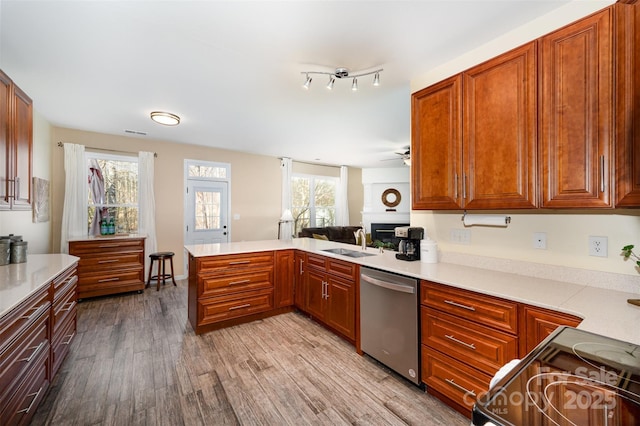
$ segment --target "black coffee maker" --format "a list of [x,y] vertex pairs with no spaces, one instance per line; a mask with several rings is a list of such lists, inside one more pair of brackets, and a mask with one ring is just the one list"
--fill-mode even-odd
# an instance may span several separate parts
[[395,227],[395,237],[400,240],[398,247],[398,252],[395,257],[400,260],[411,261],[420,260],[420,242],[424,237],[424,229],[421,227]]

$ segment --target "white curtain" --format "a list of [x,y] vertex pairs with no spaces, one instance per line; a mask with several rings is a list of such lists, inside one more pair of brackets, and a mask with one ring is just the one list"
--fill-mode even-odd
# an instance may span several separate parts
[[139,171],[138,175],[139,183],[139,234],[146,236],[145,243],[145,276],[147,276],[150,265],[149,254],[156,252],[157,246],[155,212],[154,179],[154,162],[155,154],[150,152],[139,152],[138,159],[138,165]]
[[291,194],[292,158],[282,158],[281,161],[282,183],[282,196],[281,215],[279,223],[279,230],[278,239],[291,239],[293,232],[293,218],[291,212],[292,205]]
[[348,166],[341,166],[340,171],[340,180],[339,185],[337,189],[336,199],[336,226],[348,226],[349,224],[348,190]]
[[86,236],[88,231],[87,226],[87,208],[88,188],[87,175],[88,169],[85,157],[85,147],[82,145],[64,143],[65,189],[61,233],[60,253],[68,253],[68,239]]

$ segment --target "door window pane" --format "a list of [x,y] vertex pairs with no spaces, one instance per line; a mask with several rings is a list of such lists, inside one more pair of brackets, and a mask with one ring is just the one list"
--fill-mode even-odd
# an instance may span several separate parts
[[223,178],[227,178],[227,168],[225,167],[210,166],[202,165],[189,165],[188,168],[189,177]]
[[204,191],[195,191],[195,230],[207,230],[220,229],[220,208],[221,196],[220,192]]

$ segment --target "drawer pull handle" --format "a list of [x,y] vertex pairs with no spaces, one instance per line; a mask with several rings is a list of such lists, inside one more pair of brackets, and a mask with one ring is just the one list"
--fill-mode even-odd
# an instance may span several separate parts
[[119,261],[119,259],[115,259],[111,260],[102,260],[98,261],[99,264],[112,263],[120,262]]
[[445,379],[446,382],[459,390],[463,391],[465,394],[469,394],[473,396],[474,398],[476,395],[476,394],[473,390],[469,390],[460,385],[456,383],[455,383],[453,379]]
[[31,355],[29,357],[18,360],[21,362],[25,362],[29,363],[33,358],[39,351],[39,350],[44,343],[45,342],[42,342],[38,345],[39,346],[27,348],[29,349],[33,349],[33,351]]
[[448,300],[444,300],[444,303],[454,306],[458,307],[471,311],[475,311],[475,308],[472,306],[465,305],[454,301]]
[[69,345],[73,339],[76,333],[75,332],[71,333],[73,334],[67,335],[68,339],[66,342],[63,342],[60,344],[65,345]]
[[119,244],[115,243],[117,244],[105,244],[99,245],[99,248],[103,248],[118,247],[121,245]]
[[39,307],[33,307],[35,308],[30,308],[29,311],[34,311],[29,315],[25,315],[20,318],[28,320],[35,316],[35,315],[38,311]]
[[445,335],[446,338],[459,344],[469,348],[473,350],[476,350],[476,348],[474,344],[470,344],[460,340],[451,335]]
[[303,266],[304,260],[300,260],[299,274],[302,275],[303,275]]
[[72,301],[70,302],[66,302],[68,303],[64,304],[69,306],[65,309],[62,309],[66,312],[69,312],[73,307],[74,306],[74,302]]
[[108,282],[118,281],[121,279],[117,277],[114,278],[110,278],[98,280],[99,283]]
[[237,261],[229,262],[230,265],[237,265],[244,264],[248,264],[252,261],[248,260],[243,260],[245,261]]
[[16,414],[25,413],[29,413],[34,404],[37,399],[43,388],[44,387],[40,387],[40,389],[35,393],[33,393],[26,396],[30,397],[34,397],[33,398],[31,402],[27,408],[22,410],[17,411]]
[[241,305],[232,307],[229,308],[229,311],[234,310],[240,309],[248,307],[249,307],[252,305],[249,303]]
[[244,279],[246,280],[242,280],[231,282],[229,284],[230,286],[235,285],[243,284],[251,282],[250,281],[250,279]]

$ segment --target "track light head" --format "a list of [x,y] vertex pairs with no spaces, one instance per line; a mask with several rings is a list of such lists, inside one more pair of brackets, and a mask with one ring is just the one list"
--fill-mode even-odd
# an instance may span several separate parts
[[335,82],[335,78],[333,76],[329,76],[329,81],[326,87],[330,90],[334,90],[333,89]]
[[306,77],[306,79],[304,85],[303,83],[303,88],[308,90],[312,81],[312,79],[307,72]]
[[376,72],[374,76],[373,85],[373,86],[378,87],[380,85],[379,76],[379,72]]
[[358,89],[357,80],[358,79],[354,77],[353,80],[351,88],[352,91],[357,91]]

